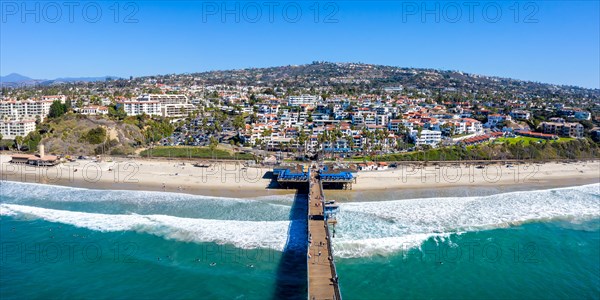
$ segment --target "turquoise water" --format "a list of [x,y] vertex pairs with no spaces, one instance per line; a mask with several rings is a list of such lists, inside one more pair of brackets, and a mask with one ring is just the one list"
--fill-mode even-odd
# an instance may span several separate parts
[[431,240],[424,243],[420,249],[406,250],[402,255],[382,256],[339,260],[338,269],[343,279],[341,288],[344,292],[344,299],[384,299],[391,295],[397,298],[412,299],[598,299],[600,295],[600,222],[596,220],[573,226],[569,223],[557,222],[533,223],[509,228],[453,235],[442,242]]
[[[154,192],[118,191],[101,191],[8,182],[2,181],[0,197],[0,234],[1,240],[0,299],[29,298],[165,298],[252,299],[305,298],[306,281],[303,206],[294,204],[295,195],[244,199],[195,196]],[[552,190],[507,193],[490,196],[396,200],[368,199],[363,202],[342,203],[334,243],[342,292],[345,299],[413,298],[418,299],[467,298],[473,299],[540,298],[599,299],[600,292],[600,184]],[[298,196],[296,204],[306,200]]]

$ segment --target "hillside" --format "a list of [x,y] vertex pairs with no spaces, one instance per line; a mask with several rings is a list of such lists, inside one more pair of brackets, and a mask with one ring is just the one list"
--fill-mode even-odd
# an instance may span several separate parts
[[45,146],[49,153],[60,153],[72,155],[87,155],[104,153],[111,154],[132,154],[134,150],[133,146],[141,144],[144,139],[143,132],[137,126],[122,122],[118,122],[104,118],[89,117],[71,114],[67,114],[59,118],[51,120],[42,124],[39,130],[30,134],[23,144],[28,145],[31,143],[33,150],[40,140]]
[[[407,68],[356,63],[339,63],[315,62],[315,63],[297,66],[288,66],[222,71],[214,71],[190,74],[196,81],[209,84],[254,85],[276,87],[327,88],[342,90],[353,89],[357,91],[367,91],[399,86],[410,89],[428,89],[434,92],[438,91],[475,94],[480,98],[488,96],[496,97],[532,99],[537,98],[569,98],[575,100],[600,100],[600,89],[589,89],[572,86],[565,86],[466,73],[457,71],[449,71],[430,69]],[[172,76],[157,76],[165,81],[183,77],[186,75]]]
[[42,89],[53,89],[53,93],[60,91],[69,94],[75,88],[80,88],[101,91],[112,89],[122,90],[126,93],[144,86],[147,92],[156,92],[156,84],[181,87],[214,85],[251,86],[278,91],[279,95],[308,92],[344,95],[358,95],[368,93],[382,94],[387,87],[402,88],[404,94],[418,93],[432,98],[441,97],[458,101],[473,99],[488,101],[508,100],[537,101],[546,101],[579,107],[584,106],[591,107],[600,102],[600,89],[589,89],[580,87],[550,84],[466,73],[457,71],[402,67],[355,63],[314,62],[305,65],[211,71],[186,74],[170,74],[138,77],[130,79],[114,79],[88,78],[80,81],[68,79],[45,81],[36,81]]

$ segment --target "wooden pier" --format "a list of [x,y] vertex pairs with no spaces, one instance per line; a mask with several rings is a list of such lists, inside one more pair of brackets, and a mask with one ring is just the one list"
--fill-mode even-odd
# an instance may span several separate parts
[[308,219],[308,234],[309,238],[308,257],[308,299],[341,299],[341,296],[338,283],[338,278],[331,246],[331,238],[324,209],[325,205],[325,200],[322,183],[318,177],[317,172],[310,172],[309,184]]
[[351,189],[356,179],[350,172],[343,170],[327,171],[327,167],[318,168],[315,164],[310,167],[302,166],[278,168],[273,170],[274,179],[282,189],[296,188],[305,190],[308,183],[308,204],[307,226],[309,242],[307,251],[308,295],[308,300],[323,300],[328,299],[341,300],[341,296],[331,243],[329,224],[335,224],[335,213],[338,207],[334,204],[326,202],[323,191],[324,185],[330,188]]

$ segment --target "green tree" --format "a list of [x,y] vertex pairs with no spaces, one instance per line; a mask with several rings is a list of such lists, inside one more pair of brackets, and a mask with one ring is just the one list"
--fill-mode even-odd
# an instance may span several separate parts
[[302,147],[302,154],[305,155],[306,153],[307,148],[306,145],[308,140],[308,136],[304,130],[303,126],[302,128],[301,126],[299,130],[298,141],[299,143]]
[[121,120],[125,119],[125,118],[127,115],[125,111],[124,110],[123,106],[109,106],[108,109],[108,116],[111,118]]
[[21,151],[21,147],[23,143],[23,137],[21,136],[16,136],[14,140],[18,151]]
[[239,132],[241,129],[245,127],[245,120],[243,115],[239,115],[235,117],[232,123],[233,127]]
[[210,152],[214,152],[215,151],[217,147],[219,142],[218,141],[215,137],[210,137],[209,148],[212,151]]
[[49,116],[51,118],[57,118],[61,116],[66,113],[66,105],[62,104],[59,100],[55,100],[50,107]]
[[99,144],[103,143],[106,139],[107,136],[106,131],[103,127],[99,127],[91,129],[85,134],[84,139],[85,141],[91,144]]

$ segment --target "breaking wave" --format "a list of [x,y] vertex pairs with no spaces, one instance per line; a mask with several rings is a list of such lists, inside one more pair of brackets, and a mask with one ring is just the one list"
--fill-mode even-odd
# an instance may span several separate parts
[[211,242],[219,244],[230,244],[242,249],[269,248],[282,251],[286,243],[289,221],[240,221],[196,219],[176,217],[164,215],[120,215],[79,212],[58,210],[11,204],[0,204],[0,215],[21,218],[36,218],[51,222],[61,223],[103,232],[128,231],[150,234],[170,239],[186,242]]
[[[262,197],[254,199],[223,198],[154,192],[130,191],[103,191],[30,184],[0,182],[2,188],[0,210],[0,215],[18,218],[36,218],[101,231],[131,231],[150,234],[169,239],[188,242],[228,244],[244,249],[265,248],[283,251],[290,232],[290,221],[291,195]],[[417,248],[430,239],[442,241],[450,236],[467,232],[509,227],[528,222],[563,220],[575,223],[600,217],[600,183],[584,186],[545,190],[513,192],[479,197],[458,197],[341,203],[333,244],[336,257],[367,257],[377,255],[389,255],[406,249]]]
[[600,183],[577,187],[521,192],[515,192],[479,197],[455,197],[402,200],[377,202],[343,203],[337,218],[336,237],[333,241],[336,256],[347,257],[362,257],[376,255],[383,255],[419,246],[430,238],[443,239],[451,235],[465,232],[507,227],[527,222],[550,220],[582,220],[600,217]]

